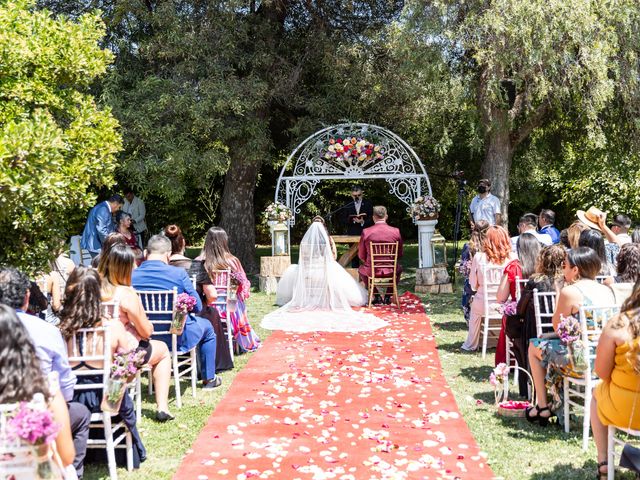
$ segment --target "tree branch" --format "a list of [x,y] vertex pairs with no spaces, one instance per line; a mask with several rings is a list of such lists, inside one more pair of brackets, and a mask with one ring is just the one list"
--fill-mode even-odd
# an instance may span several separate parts
[[544,103],[539,106],[519,128],[511,134],[511,141],[514,148],[527,139],[534,129],[542,125],[546,117],[550,111],[549,103]]

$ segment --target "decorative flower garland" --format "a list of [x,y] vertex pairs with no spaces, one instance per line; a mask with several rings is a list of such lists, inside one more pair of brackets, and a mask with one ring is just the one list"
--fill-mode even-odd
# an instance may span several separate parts
[[272,221],[285,222],[289,220],[292,216],[292,212],[290,208],[283,204],[278,202],[275,202],[268,205],[263,213],[265,221]]
[[435,219],[440,211],[442,205],[432,196],[428,195],[419,197],[410,205],[410,214],[415,220],[430,219],[428,218]]
[[322,149],[320,155],[322,159],[331,160],[342,161],[350,165],[354,165],[364,163],[373,160],[381,160],[384,156],[384,150],[381,145],[377,145],[363,138],[352,137],[343,139],[341,138],[336,139],[330,138],[329,145]]

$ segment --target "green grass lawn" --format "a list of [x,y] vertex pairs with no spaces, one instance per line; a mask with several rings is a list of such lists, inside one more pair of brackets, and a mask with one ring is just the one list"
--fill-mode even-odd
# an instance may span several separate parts
[[[590,479],[595,477],[595,448],[592,443],[588,452],[581,451],[581,427],[574,425],[570,434],[566,434],[559,426],[552,425],[546,428],[531,425],[523,419],[510,419],[497,416],[493,404],[493,389],[487,381],[493,366],[493,351],[483,361],[480,354],[461,353],[458,349],[466,337],[466,325],[459,308],[459,287],[458,293],[422,296],[433,326],[445,375],[455,395],[459,407],[481,449],[487,453],[493,470],[496,475],[509,480],[527,479],[538,480]],[[148,452],[148,459],[138,471],[130,472],[119,468],[119,478],[141,480],[166,479],[171,477],[218,402],[226,392],[238,371],[246,364],[251,354],[236,357],[235,371],[221,373],[223,386],[208,394],[199,389],[195,400],[188,387],[183,397],[183,409],[172,409],[177,419],[161,425],[153,420],[154,406],[145,395],[143,406],[143,417],[138,424]],[[260,329],[259,322],[264,314],[274,309],[274,296],[256,292],[249,298],[248,307],[251,321],[260,338],[264,340],[270,332]],[[405,270],[400,290],[413,290],[417,260],[417,245],[407,245],[403,262]],[[88,464],[85,476],[88,480],[108,478],[106,468]],[[270,248],[259,248],[258,255],[269,255]],[[618,478],[634,478],[629,475]]]

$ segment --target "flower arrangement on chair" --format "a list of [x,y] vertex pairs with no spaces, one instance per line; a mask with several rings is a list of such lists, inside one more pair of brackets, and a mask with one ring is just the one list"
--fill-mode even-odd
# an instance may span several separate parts
[[197,303],[196,299],[187,293],[180,293],[177,297],[172,316],[171,327],[170,325],[169,333],[178,335],[182,334],[187,317],[189,312],[193,310]]
[[525,373],[529,378],[532,388],[531,394],[533,399],[534,394],[533,380],[527,370],[517,366],[510,367],[505,363],[499,363],[490,374],[489,381],[494,388],[494,393],[495,403],[498,409],[499,415],[514,417],[524,417],[527,408],[532,406],[529,401],[520,401],[508,400],[508,391],[505,387],[507,378],[511,369],[517,369]]
[[50,446],[54,442],[61,426],[55,422],[52,414],[48,409],[43,393],[36,393],[31,402],[22,402],[7,423],[7,432],[10,440],[23,442],[33,447],[33,455],[36,460],[36,479],[61,479],[62,475],[60,467],[54,463]]
[[440,203],[431,195],[417,197],[415,201],[411,204],[409,209],[412,217],[416,220],[432,220],[437,218],[441,208]]
[[139,349],[135,349],[128,352],[117,352],[114,356],[110,372],[104,387],[103,399],[101,403],[101,408],[103,412],[118,413],[128,383],[134,378],[138,371],[143,365],[146,350]]
[[573,372],[578,373],[586,368],[583,348],[583,343],[581,339],[581,326],[579,320],[572,316],[568,316],[560,315],[560,321],[557,327],[557,333],[562,343],[566,344]]
[[269,222],[270,221],[281,222],[283,223],[288,221],[292,216],[292,212],[290,208],[283,204],[279,202],[273,202],[268,205],[263,213],[265,221]]
[[336,139],[330,138],[329,144],[322,149],[320,153],[321,158],[328,160],[334,160],[341,161],[349,165],[356,165],[375,160],[381,160],[384,156],[384,150],[382,146],[373,143],[363,138],[352,137],[343,139],[341,138]]

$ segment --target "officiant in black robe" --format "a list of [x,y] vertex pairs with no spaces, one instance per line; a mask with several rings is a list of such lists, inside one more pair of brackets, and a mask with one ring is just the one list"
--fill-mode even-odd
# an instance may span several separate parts
[[[351,194],[353,201],[348,204],[343,208],[340,216],[342,224],[346,226],[346,231],[347,235],[361,236],[363,229],[373,225],[373,206],[371,202],[363,197],[363,191],[362,187],[358,185],[354,185],[351,190]],[[357,256],[352,262],[352,268],[358,268],[359,262]]]

